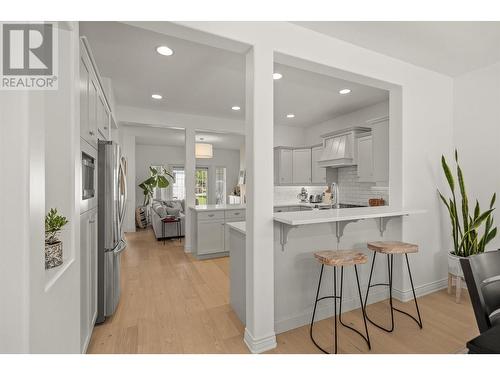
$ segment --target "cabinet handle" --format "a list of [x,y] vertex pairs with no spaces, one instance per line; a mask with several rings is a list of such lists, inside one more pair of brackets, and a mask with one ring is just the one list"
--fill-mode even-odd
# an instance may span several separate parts
[[91,224],[95,223],[95,220],[89,220],[90,225]]
[[233,214],[235,215],[240,215],[240,213],[238,212],[236,213]]
[[209,214],[208,217],[213,217],[215,215],[213,214]]
[[108,127],[106,126],[104,126],[104,129],[108,129]]
[[89,134],[92,136],[94,136],[94,132],[93,131],[89,131]]

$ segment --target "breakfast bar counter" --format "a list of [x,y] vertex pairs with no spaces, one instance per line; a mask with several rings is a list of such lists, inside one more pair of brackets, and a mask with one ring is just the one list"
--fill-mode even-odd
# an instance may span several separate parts
[[[385,206],[323,210],[319,209],[304,211],[274,213],[274,249],[259,249],[259,251],[274,251],[274,265],[275,333],[281,333],[310,323],[320,269],[312,253],[321,250],[356,249],[371,256],[366,247],[366,242],[384,240],[402,240],[402,223],[404,216],[423,213],[426,211],[415,209],[396,209]],[[245,222],[227,223],[229,235],[228,248],[231,266],[231,305],[244,324],[245,322],[245,286],[246,252],[245,245],[246,227]],[[344,273],[344,294],[342,308],[344,313],[359,307],[359,299],[353,271],[347,269]],[[333,304],[319,302],[316,314],[317,320],[333,316]],[[373,273],[372,283],[387,283],[387,270],[381,263]],[[370,293],[368,305],[388,298],[387,288],[379,288]],[[366,292],[370,267],[365,264],[358,266],[362,292]],[[333,291],[333,282],[329,282],[322,286],[322,295],[331,295]],[[331,281],[334,274],[329,269],[325,269],[323,277]],[[403,262],[396,262],[394,268],[401,268],[400,272],[404,272]],[[386,260],[381,257],[377,264]]]

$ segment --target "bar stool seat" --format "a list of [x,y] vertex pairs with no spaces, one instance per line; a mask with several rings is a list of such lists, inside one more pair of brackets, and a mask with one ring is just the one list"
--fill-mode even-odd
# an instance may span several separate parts
[[368,257],[364,254],[358,251],[352,250],[326,250],[324,251],[319,251],[314,253],[315,258],[321,263],[325,265],[334,266],[346,266],[358,264],[362,264],[367,263]]
[[418,245],[414,244],[397,241],[375,241],[373,242],[368,242],[367,245],[368,249],[384,254],[400,254],[415,253],[419,251]]
[[[313,329],[315,316],[318,302],[324,299],[334,299],[334,353],[336,354],[338,350],[337,325],[337,299],[340,303],[338,320],[343,326],[359,334],[366,342],[370,350],[371,346],[368,330],[367,321],[360,286],[357,265],[367,263],[368,257],[360,251],[354,250],[325,250],[314,253],[314,257],[320,262],[321,268],[312,317],[310,327],[310,337],[315,346],[323,352],[328,353],[325,349],[320,346],[315,340],[313,336]],[[344,324],[342,320],[342,303],[344,266],[353,266],[355,271],[357,286],[361,307],[366,335],[349,325]],[[333,268],[333,295],[319,297],[323,273],[325,265]],[[337,267],[341,267],[340,284],[340,295],[337,294]]]
[[[370,272],[364,304],[365,313],[368,321],[377,327],[387,332],[392,332],[394,329],[394,311],[407,315],[416,322],[420,329],[422,329],[423,325],[417,300],[411,272],[408,256],[409,253],[417,253],[419,249],[418,245],[399,241],[374,241],[367,243],[367,247],[374,252]],[[405,311],[403,311],[393,306],[393,298],[392,294],[393,284],[393,260],[394,256],[399,254],[404,255],[406,262],[408,273],[414,301],[417,314],[417,318]],[[389,300],[390,308],[391,324],[389,328],[383,326],[371,320],[366,311],[366,307],[370,289],[377,286],[387,286],[389,289]],[[383,254],[387,255],[388,283],[382,283],[372,284],[372,277],[377,253]]]

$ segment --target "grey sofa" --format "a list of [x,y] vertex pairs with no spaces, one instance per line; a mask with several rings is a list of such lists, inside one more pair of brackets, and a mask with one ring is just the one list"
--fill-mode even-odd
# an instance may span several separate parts
[[[163,225],[162,220],[166,215],[175,215],[180,218],[181,234],[182,238],[185,234],[185,224],[184,205],[184,201],[160,201],[156,200],[152,203],[151,210],[151,217],[154,233],[157,239],[168,238],[174,238],[178,236],[176,223],[165,223],[165,231],[163,234],[162,225]],[[165,237],[162,237],[164,233]]]

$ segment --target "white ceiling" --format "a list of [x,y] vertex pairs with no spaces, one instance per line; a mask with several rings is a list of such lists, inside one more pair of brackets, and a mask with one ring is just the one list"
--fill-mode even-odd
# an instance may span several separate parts
[[[282,125],[306,127],[320,123],[339,116],[389,99],[388,91],[332,77],[279,64],[275,64],[275,72],[283,73],[283,78],[274,82],[274,100],[275,124]],[[345,88],[351,89],[351,93],[346,95],[340,95],[338,91]],[[285,116],[289,113],[295,114],[295,118],[290,119]]]
[[[244,71],[245,61],[244,55],[188,41],[117,22],[80,22],[80,34],[87,36],[101,74],[112,79],[117,104],[151,109],[220,117],[240,118],[243,114],[232,111],[231,107],[235,105],[243,106],[245,99],[244,85],[245,77]],[[156,46],[167,45],[175,51],[173,56],[161,56],[156,51]],[[159,101],[150,98],[153,93],[160,93],[164,98]]]
[[[87,36],[101,74],[111,78],[117,105],[244,120],[245,86],[245,55],[188,41],[119,22],[80,22],[81,34]],[[276,64],[275,70],[283,74],[283,79],[275,81],[275,124],[306,127],[387,99],[389,94],[385,91],[286,66]],[[159,56],[154,49],[160,45],[167,45],[174,50],[174,55],[169,57]],[[343,96],[338,94],[339,90],[347,87],[352,89],[352,94]],[[150,98],[153,93],[160,93],[164,98],[159,101]],[[293,113],[297,116],[293,119],[286,119],[286,113]],[[240,106],[241,110],[237,112],[230,109],[235,105]]]
[[500,22],[474,22],[470,21],[458,22],[401,22],[372,21],[368,22],[335,22],[331,21],[321,22],[308,21],[293,23],[316,31],[399,59],[452,77],[493,64],[500,61]]
[[[128,134],[135,135],[136,140],[136,144],[141,145],[170,146],[181,147],[185,147],[185,133],[183,129],[164,128],[154,127],[150,127],[139,125],[134,125],[126,124]],[[239,150],[246,140],[243,135],[227,133],[204,132],[196,132],[196,141],[212,144],[214,148],[219,149]]]

